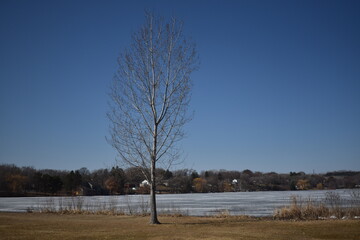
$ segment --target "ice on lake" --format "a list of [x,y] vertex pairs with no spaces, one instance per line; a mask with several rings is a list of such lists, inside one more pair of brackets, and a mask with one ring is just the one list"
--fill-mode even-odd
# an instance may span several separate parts
[[[305,200],[310,198],[314,201],[324,201],[328,190],[309,190],[307,191],[276,191],[254,192],[209,193],[173,194],[157,194],[157,204],[158,212],[163,213],[180,213],[195,216],[205,216],[217,214],[220,212],[225,211],[232,215],[267,216],[272,215],[275,209],[291,204],[291,196],[297,196],[301,199]],[[92,196],[70,197],[10,197],[0,198],[0,211],[5,212],[25,212],[30,209],[38,209],[50,207],[57,209],[66,206],[77,205],[84,209],[100,210],[108,208],[114,208],[126,212],[136,211],[135,212],[147,211],[149,204],[149,195],[132,195],[122,196]],[[344,205],[350,199],[352,190],[345,190],[334,190],[330,191],[340,195]]]

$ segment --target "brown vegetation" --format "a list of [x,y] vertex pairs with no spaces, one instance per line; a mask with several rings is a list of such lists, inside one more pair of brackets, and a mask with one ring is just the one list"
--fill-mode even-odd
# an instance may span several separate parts
[[279,209],[276,209],[273,215],[274,219],[290,220],[305,220],[328,219],[339,219],[360,218],[360,191],[353,191],[351,197],[348,201],[347,207],[342,207],[341,203],[343,201],[338,193],[330,192],[326,192],[326,197],[324,202],[318,202],[313,199],[309,198],[304,200],[296,196],[292,196],[292,201],[290,205]]

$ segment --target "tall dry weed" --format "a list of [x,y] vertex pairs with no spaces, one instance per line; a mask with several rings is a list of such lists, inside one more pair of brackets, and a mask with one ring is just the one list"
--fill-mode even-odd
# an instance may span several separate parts
[[357,200],[360,199],[360,194],[356,192],[352,194],[350,200],[348,200],[351,204],[346,204],[339,194],[334,192],[326,192],[324,200],[320,202],[315,200],[310,197],[304,200],[297,196],[292,196],[290,205],[275,210],[273,216],[274,219],[291,220],[311,220],[318,219],[335,218],[339,219],[346,218],[352,218],[360,216],[360,201]]

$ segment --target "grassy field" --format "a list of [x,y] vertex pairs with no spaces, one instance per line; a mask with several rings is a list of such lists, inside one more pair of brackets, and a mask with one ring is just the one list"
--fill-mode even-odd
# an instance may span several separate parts
[[252,240],[259,239],[296,240],[311,239],[356,239],[360,240],[360,221],[356,220],[294,221],[263,220],[231,217],[218,218],[204,217],[160,217],[161,225],[148,225],[148,217],[128,216],[86,215],[67,215],[32,213],[0,213],[0,239],[167,239],[248,239]]

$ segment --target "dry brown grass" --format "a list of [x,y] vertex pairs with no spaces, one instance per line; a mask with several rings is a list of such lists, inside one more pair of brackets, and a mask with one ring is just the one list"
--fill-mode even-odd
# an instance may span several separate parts
[[360,216],[360,207],[358,203],[350,206],[351,207],[341,207],[340,202],[340,196],[333,194],[329,194],[330,206],[325,206],[324,202],[316,202],[309,198],[304,201],[300,198],[296,196],[292,196],[292,201],[290,205],[279,209],[276,209],[273,216],[275,219],[286,220],[311,220],[333,218],[339,218],[337,219],[346,218],[352,218]]
[[262,220],[255,218],[228,217],[223,218],[219,217],[170,217],[164,216],[160,217],[161,225],[148,225],[149,217],[133,216],[82,215],[67,215],[36,213],[0,213],[0,239],[47,239],[151,239],[155,240],[166,239],[249,239],[253,240],[260,239],[270,239],[284,240],[292,239],[296,240],[305,239],[360,239],[360,220],[355,220],[297,221]]

